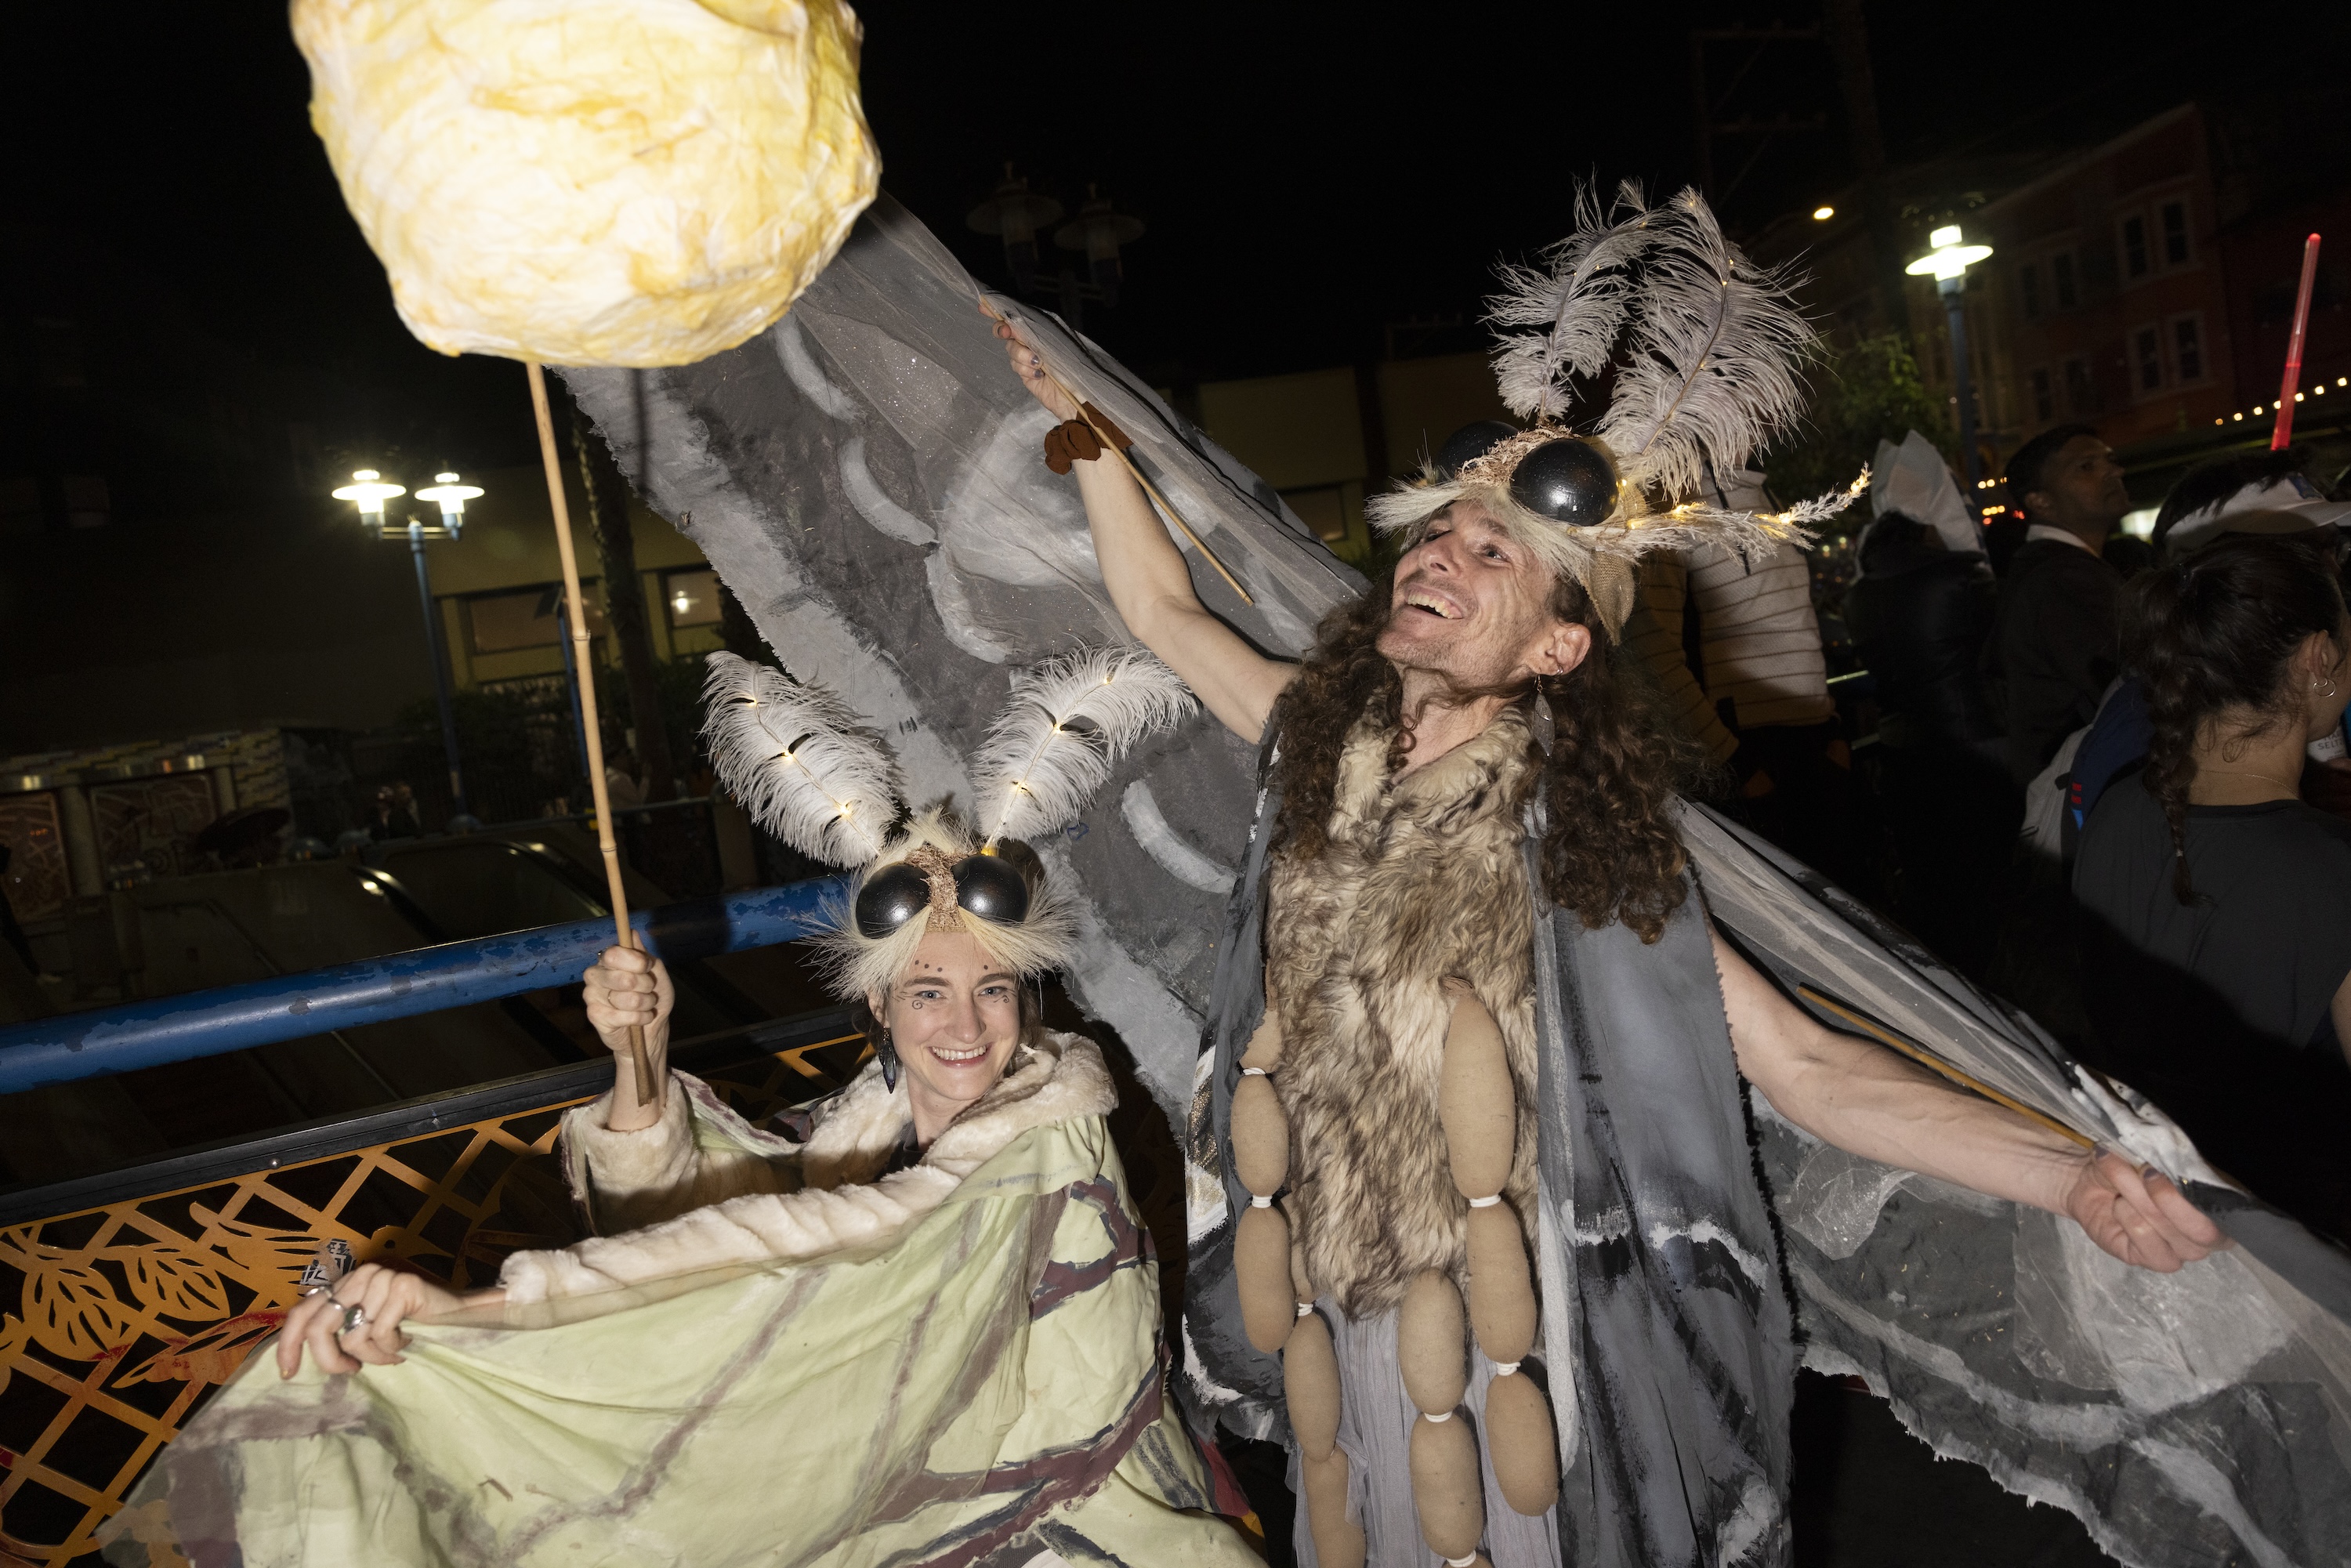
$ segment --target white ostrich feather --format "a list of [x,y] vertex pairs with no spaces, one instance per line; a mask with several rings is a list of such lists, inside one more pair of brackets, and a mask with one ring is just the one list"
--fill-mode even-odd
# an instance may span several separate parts
[[1772,269],[1760,267],[1725,239],[1710,210],[1696,192],[1687,190],[1653,214],[1625,361],[1597,433],[1616,455],[1625,484],[1667,498],[1694,489],[1709,464],[1717,473],[1740,468],[1764,436],[1798,417],[1803,398],[1795,370],[1815,339],[1813,330],[1790,300],[1791,280]]
[[1057,830],[1071,821],[1088,798],[1105,782],[1112,766],[1135,741],[1189,715],[1195,700],[1178,677],[1155,657],[1139,649],[1081,649],[1015,674],[1008,706],[993,725],[970,768],[984,845],[1008,838],[1025,840]]
[[1611,211],[1604,216],[1597,194],[1587,186],[1576,194],[1577,230],[1545,253],[1546,266],[1501,268],[1502,292],[1490,302],[1488,320],[1501,331],[1493,361],[1499,391],[1505,404],[1521,417],[1537,421],[1563,417],[1573,400],[1572,377],[1595,375],[1611,359],[1639,284],[1638,264],[1653,235],[1652,215],[1637,183],[1626,180],[1620,187]]
[[709,654],[704,732],[715,772],[755,821],[800,851],[828,863],[862,866],[881,855],[904,791],[895,758],[883,741],[834,694],[723,652]]

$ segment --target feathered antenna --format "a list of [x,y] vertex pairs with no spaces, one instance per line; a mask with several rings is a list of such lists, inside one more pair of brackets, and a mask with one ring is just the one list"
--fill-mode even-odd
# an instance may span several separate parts
[[985,848],[1006,838],[1027,839],[1062,827],[1107,778],[1112,765],[1129,747],[1153,730],[1178,722],[1192,711],[1195,699],[1180,679],[1158,659],[1141,650],[1080,649],[1015,674],[1008,706],[994,724],[971,768],[979,823],[986,826]]
[[1815,339],[1810,326],[1790,302],[1791,281],[1772,269],[1759,267],[1724,238],[1712,214],[1695,191],[1686,190],[1654,217],[1627,361],[1621,371],[1598,433],[1615,454],[1625,484],[1670,497],[1695,488],[1709,462],[1718,473],[1739,468],[1764,435],[1799,415],[1802,394],[1794,369]]
[[887,747],[835,695],[726,653],[713,653],[704,695],[708,710],[704,730],[714,770],[755,821],[803,852],[831,864],[862,866],[880,855],[904,791],[896,762]]
[[1604,218],[1596,194],[1589,186],[1579,189],[1576,200],[1577,231],[1545,253],[1548,267],[1501,267],[1502,293],[1490,302],[1488,320],[1498,329],[1535,329],[1501,337],[1493,361],[1501,401],[1520,417],[1542,421],[1564,412],[1572,400],[1571,376],[1596,374],[1608,361],[1625,320],[1637,282],[1636,265],[1652,238],[1653,218],[1638,183],[1627,180],[1619,188],[1612,214]]

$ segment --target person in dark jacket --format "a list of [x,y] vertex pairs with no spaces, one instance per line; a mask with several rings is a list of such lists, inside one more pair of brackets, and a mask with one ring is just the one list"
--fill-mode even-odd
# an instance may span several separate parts
[[2008,466],[2006,486],[2029,520],[2025,538],[2001,582],[1995,622],[1984,653],[1984,670],[1995,707],[2006,732],[2006,761],[2017,786],[2026,786],[2049,763],[2069,734],[2089,723],[2119,667],[2118,615],[2123,576],[2098,553],[2129,504],[2121,470],[2091,426],[2069,424],[2044,433],[2022,446]]
[[1844,612],[1858,653],[1876,681],[1886,814],[1901,869],[1896,908],[1903,923],[1932,950],[1970,977],[1981,978],[1995,945],[2001,878],[2021,821],[2023,798],[2005,768],[2000,728],[1983,688],[1978,664],[1996,611],[1996,584],[1982,553],[1951,550],[1937,529],[1899,511],[1887,511],[1873,524],[1860,545],[1861,574],[1847,594]]
[[2351,824],[2300,800],[2308,742],[2337,730],[2351,695],[2351,636],[2328,529],[2288,535],[2224,537],[2136,582],[2126,601],[2126,647],[2145,695],[2150,737],[2144,768],[2109,788],[2085,821],[2072,879],[2082,911],[2083,987],[2092,1028],[2083,1059],[2137,1089],[2179,1121],[2206,1156],[2263,1198],[2339,1240],[2351,1241]]

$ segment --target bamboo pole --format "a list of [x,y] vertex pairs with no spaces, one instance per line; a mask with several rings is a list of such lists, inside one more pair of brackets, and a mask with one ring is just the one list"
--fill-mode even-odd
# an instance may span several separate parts
[[[1245,604],[1254,606],[1255,601],[1221,560],[1198,537],[1137,465],[1126,449],[1114,445],[1085,403],[1043,361],[1038,352],[1039,368],[1077,411],[1078,416],[1088,425],[1105,450],[1115,454],[1148,496],[1235,591]],[[1005,319],[988,308],[984,298],[981,301],[982,311],[999,322]]]
[[[542,367],[535,361],[525,361],[549,490],[567,601],[569,633],[574,648],[574,678],[580,702],[592,805],[618,946],[632,948],[640,946],[632,927],[613,829],[593,679],[590,634],[585,622],[580,578]],[[654,1106],[655,1086],[642,1029],[632,1024],[628,1032],[639,1103]]]

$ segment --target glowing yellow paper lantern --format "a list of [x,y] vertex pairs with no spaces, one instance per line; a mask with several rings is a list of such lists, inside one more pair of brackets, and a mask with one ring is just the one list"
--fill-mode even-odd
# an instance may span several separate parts
[[351,210],[389,273],[401,317],[428,346],[572,365],[656,366],[689,363],[737,345],[772,323],[831,257],[875,193],[880,163],[859,104],[857,17],[841,0],[294,0],[293,29],[313,73],[312,115]]

